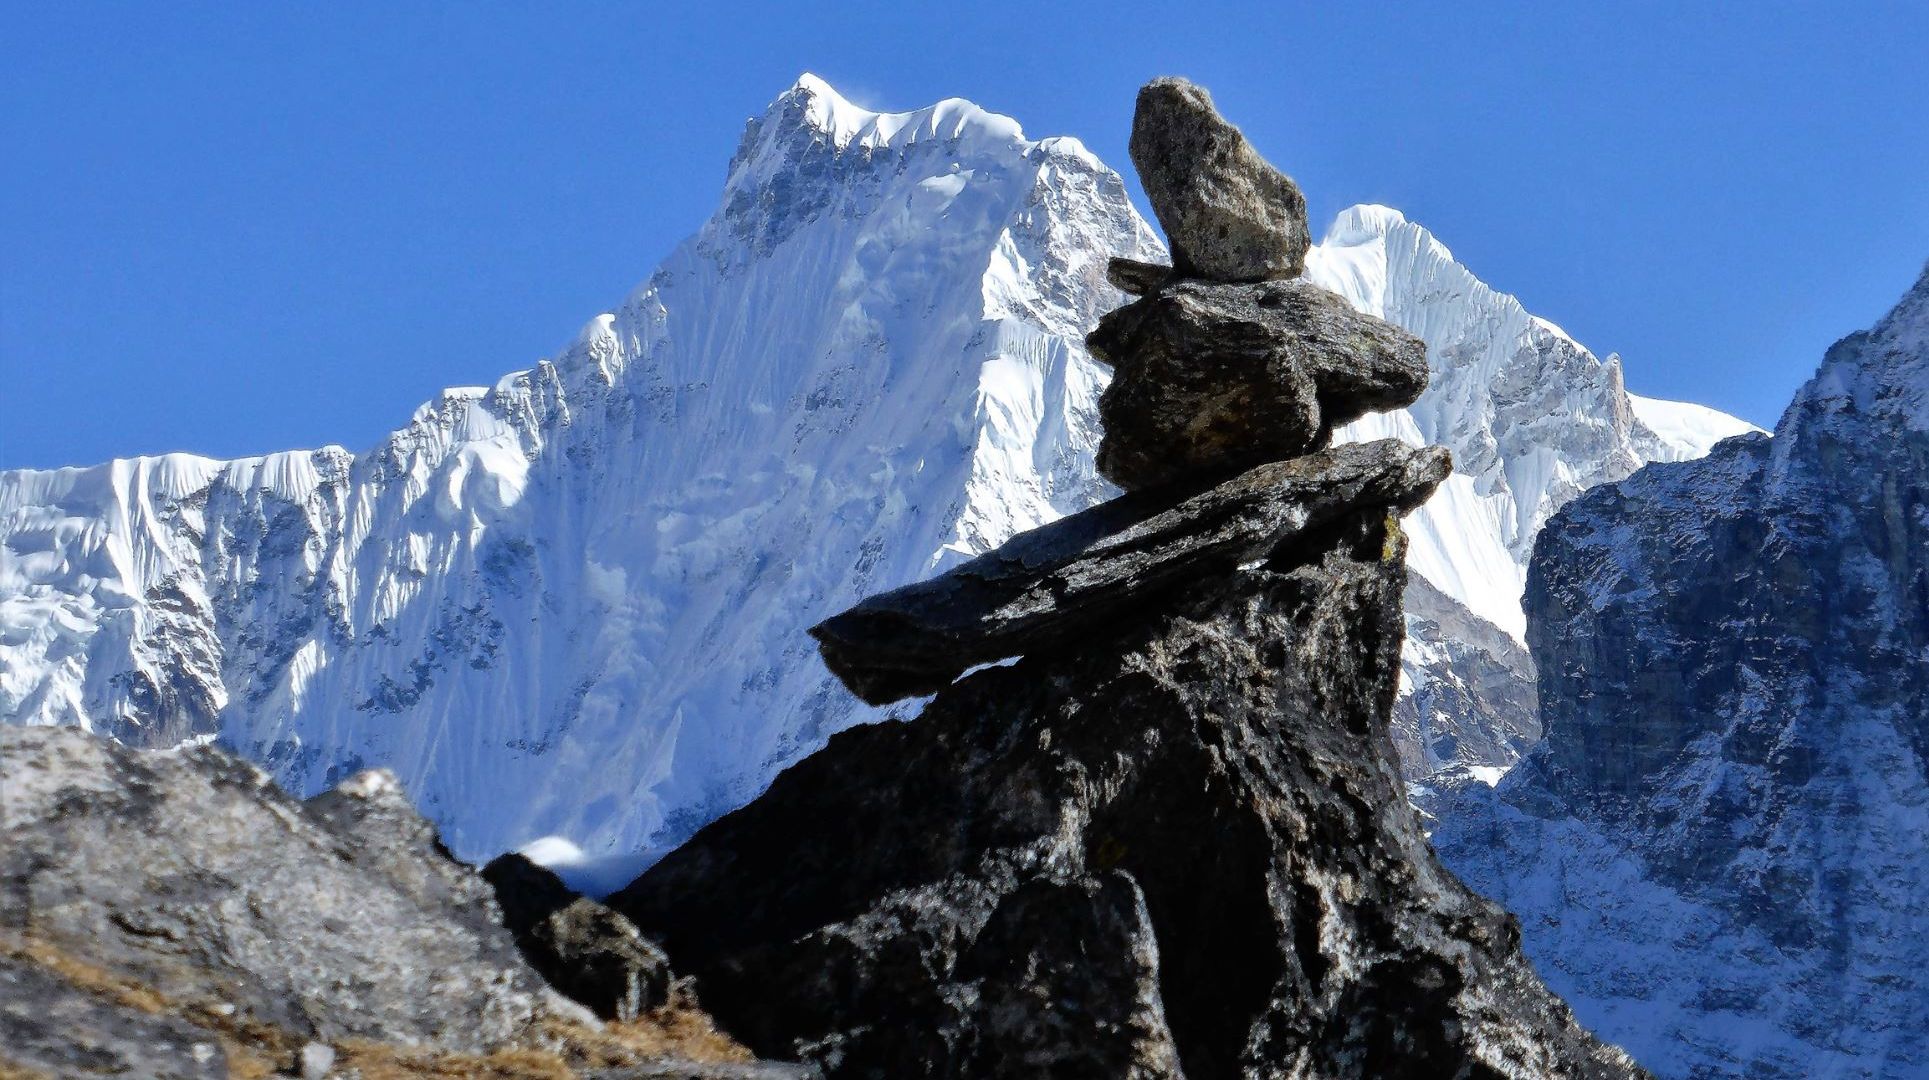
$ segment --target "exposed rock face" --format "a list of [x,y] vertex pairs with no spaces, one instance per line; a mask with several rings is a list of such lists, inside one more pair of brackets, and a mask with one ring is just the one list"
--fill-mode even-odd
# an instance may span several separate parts
[[1535,673],[1530,654],[1513,639],[1430,584],[1423,576],[1412,574],[1405,596],[1407,644],[1402,656],[1403,693],[1397,698],[1393,715],[1393,739],[1403,774],[1410,780],[1460,768],[1491,783],[1539,741],[1541,734]]
[[[1181,1076],[1279,1076],[1633,1076],[1638,1070],[1580,1030],[1518,955],[1511,917],[1467,891],[1434,861],[1392,766],[1386,723],[1395,683],[1403,544],[1384,508],[1372,507],[1294,541],[1263,566],[1238,573],[1236,587],[1118,620],[1102,638],[971,675],[940,694],[919,719],[854,729],[782,775],[763,798],[710,826],[612,900],[697,977],[706,1005],[759,1052],[806,1055],[837,1076],[990,1076],[993,1062],[1051,1060],[1061,1076]],[[1020,990],[999,972],[1028,972]]]
[[1292,180],[1261,158],[1238,129],[1219,116],[1207,91],[1181,78],[1163,78],[1147,84],[1139,93],[1129,151],[1151,206],[1167,236],[1176,269],[1183,275],[1221,282],[1259,281],[1295,277],[1302,272],[1310,239],[1303,196]]
[[1392,439],[1258,467],[1177,504],[1154,493],[1121,498],[1027,533],[937,579],[881,594],[813,629],[829,665],[860,696],[875,704],[940,690],[971,666],[1021,654],[1082,643],[1105,631],[1109,621],[1178,589],[1212,589],[1240,565],[1264,557],[1286,537],[1326,524],[1368,503],[1403,512],[1428,495],[1451,469],[1445,451],[1413,449]]
[[[1448,476],[1447,454],[1388,441],[1345,447],[1222,477],[1281,448],[1239,437],[1186,444],[1183,427],[1237,421],[1268,393],[1293,392],[1341,417],[1411,400],[1425,382],[1417,343],[1381,323],[1271,285],[1213,292],[1182,281],[1162,283],[1099,334],[1114,365],[1147,371],[1145,391],[1179,382],[1166,425],[1108,431],[1107,444],[1178,459],[1163,484],[1027,534],[930,582],[874,598],[814,629],[832,669],[870,701],[938,690],[922,717],[851,730],[782,775],[761,799],[712,824],[610,900],[695,974],[706,1000],[750,1045],[853,1077],[1136,1077],[1635,1076],[1633,1065],[1583,1032],[1524,963],[1510,916],[1472,895],[1434,861],[1395,770],[1387,723],[1396,689],[1406,548],[1397,520]],[[948,681],[967,666],[1022,653],[1022,661]],[[1224,154],[1194,164],[1207,174],[1227,163]],[[1170,316],[1200,296],[1200,316]]]
[[1099,400],[1105,434],[1098,452],[1098,469],[1127,491],[1156,486],[1205,469],[1235,467],[1296,456],[1326,445],[1332,429],[1370,412],[1410,405],[1428,381],[1425,345],[1415,336],[1354,308],[1333,292],[1301,280],[1236,286],[1182,280],[1107,314],[1086,341],[1094,356],[1114,366],[1113,380]]
[[1700,461],[1655,466],[1577,499],[1542,531],[1529,580],[1530,640],[1539,672],[1545,739],[1493,793],[1473,789],[1448,802],[1436,838],[1451,867],[1522,915],[1530,954],[1583,1015],[1667,1076],[1929,1075],[1929,944],[1922,905],[1929,886],[1929,408],[1929,272],[1879,325],[1838,342],[1780,420],[1774,435],[1731,438]]
[[651,1050],[625,1041],[552,992],[518,955],[483,879],[447,857],[388,772],[368,772],[303,805],[278,790],[265,773],[212,748],[157,753],[133,750],[70,728],[0,728],[0,1075],[28,1069],[55,1076],[223,1077],[289,1071],[335,1056],[361,1076],[380,1065],[380,1076],[795,1076],[797,1071],[762,1065],[763,1073],[681,1059],[666,1036]]
[[579,896],[551,872],[515,852],[495,859],[482,870],[502,906],[503,921],[530,962],[555,987],[606,1019],[631,1020],[670,1001],[672,976],[666,956],[626,918],[590,898]]
[[[96,963],[131,972],[171,1000],[224,1000],[276,1027],[322,1039],[361,1038],[478,1051],[510,1041],[539,1016],[543,987],[522,965],[497,923],[487,887],[471,873],[420,845],[429,831],[419,817],[392,815],[384,804],[401,796],[385,773],[364,774],[333,795],[337,813],[308,811],[273,787],[265,773],[212,750],[146,755],[73,730],[30,728],[5,732],[0,864],[8,930],[83,952]],[[413,858],[399,867],[398,848],[414,847]]]

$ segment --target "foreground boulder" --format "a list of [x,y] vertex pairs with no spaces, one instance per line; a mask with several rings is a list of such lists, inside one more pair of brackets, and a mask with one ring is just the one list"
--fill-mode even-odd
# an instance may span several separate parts
[[224,1077],[290,1071],[349,1076],[634,1077],[796,1077],[797,1071],[757,1064],[694,1015],[658,1015],[631,1027],[605,1026],[549,988],[520,958],[484,880],[440,851],[431,826],[410,807],[390,773],[369,771],[304,805],[277,789],[263,772],[212,748],[163,753],[134,750],[70,728],[0,728],[0,1076]]
[[604,1019],[629,1021],[671,1002],[672,976],[666,955],[626,918],[594,900],[574,893],[556,874],[513,851],[500,856],[483,868],[483,876],[493,888],[503,913],[503,921],[526,958],[551,984]]
[[761,799],[708,827],[609,902],[662,942],[724,1025],[762,1054],[802,1055],[840,1077],[1636,1076],[1639,1070],[1583,1032],[1522,959],[1512,918],[1463,887],[1434,860],[1392,764],[1386,723],[1396,684],[1404,542],[1385,507],[1367,506],[1235,573],[1232,587],[1126,614],[1093,638],[973,674],[942,692],[919,719],[848,730],[781,777]]

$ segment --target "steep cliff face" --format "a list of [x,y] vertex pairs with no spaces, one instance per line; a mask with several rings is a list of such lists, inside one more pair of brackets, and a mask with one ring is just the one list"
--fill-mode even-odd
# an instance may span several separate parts
[[1450,865],[1522,916],[1530,953],[1588,1021],[1667,1075],[1917,1075],[1929,1066],[1929,950],[1921,930],[1929,863],[1929,451],[1929,273],[1882,322],[1837,344],[1782,417],[1774,435],[1729,440],[1702,461],[1656,466],[1578,499],[1543,531],[1529,581],[1530,640],[1539,671],[1545,740],[1498,792],[1448,810],[1436,839]]

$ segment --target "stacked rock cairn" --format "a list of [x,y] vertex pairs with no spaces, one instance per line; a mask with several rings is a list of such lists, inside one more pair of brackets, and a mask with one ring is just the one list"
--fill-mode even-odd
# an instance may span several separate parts
[[[1594,1041],[1532,973],[1510,915],[1469,892],[1435,860],[1394,766],[1387,725],[1398,683],[1405,545],[1396,520],[1448,475],[1447,452],[1388,440],[1328,447],[1333,428],[1366,411],[1411,403],[1426,382],[1423,344],[1299,278],[1309,246],[1301,197],[1189,83],[1159,79],[1141,92],[1130,150],[1172,247],[1173,267],[1113,261],[1111,279],[1139,298],[1105,316],[1088,341],[1116,374],[1102,401],[1101,468],[1125,494],[1027,533],[934,579],[868,599],[812,629],[833,672],[868,702],[934,694],[915,721],[856,726],[780,775],[760,798],[710,824],[609,900],[690,974],[711,1014],[760,1055],[808,1060],[833,1078],[1053,1077],[1134,1080],[1390,1077],[1636,1078],[1627,1057]],[[1018,664],[959,674],[1016,655]]]
[[1205,90],[1182,79],[1162,78],[1143,86],[1137,101],[1129,153],[1168,240],[1173,266],[1113,258],[1106,274],[1113,285],[1138,299],[1105,315],[1086,340],[1092,354],[1114,370],[1099,404],[1104,432],[1097,469],[1128,495],[1027,533],[941,577],[870,599],[812,629],[829,666],[856,694],[875,705],[939,690],[971,666],[1048,649],[1085,645],[1112,619],[1174,588],[1194,593],[1269,555],[1283,540],[1379,500],[1395,513],[1416,506],[1450,469],[1444,448],[1412,449],[1392,440],[1328,450],[1334,429],[1367,413],[1410,405],[1427,385],[1425,345],[1418,339],[1302,278],[1310,243],[1304,198],[1292,179],[1265,161],[1217,111]]

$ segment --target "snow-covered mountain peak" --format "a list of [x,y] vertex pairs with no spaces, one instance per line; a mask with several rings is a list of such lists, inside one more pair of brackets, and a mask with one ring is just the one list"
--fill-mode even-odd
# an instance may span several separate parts
[[857,106],[816,75],[806,72],[766,113],[767,118],[797,118],[828,137],[838,150],[853,146],[871,150],[898,147],[924,139],[964,140],[991,140],[1007,145],[1026,145],[1022,128],[1015,119],[988,111],[963,98],[947,98],[925,108],[904,112],[879,112]]
[[[137,743],[163,744],[214,733],[303,793],[369,764],[393,767],[460,854],[480,858],[553,834],[593,859],[676,839],[739,802],[837,728],[871,717],[825,673],[803,628],[867,594],[909,582],[1113,493],[1092,468],[1105,370],[1084,351],[1084,333],[1123,297],[1104,278],[1108,257],[1164,260],[1158,238],[1131,205],[1123,179],[1070,137],[1027,141],[1015,122],[955,100],[901,114],[862,110],[808,76],[749,123],[717,211],[619,307],[595,318],[557,355],[481,388],[453,387],[364,454],[332,449],[226,462],[180,456],[53,472],[0,473],[0,720],[87,724]],[[1413,568],[1474,615],[1519,634],[1521,562],[1537,522],[1573,490],[1678,449],[1641,425],[1616,372],[1474,278],[1433,236],[1386,207],[1350,209],[1308,259],[1312,279],[1429,340],[1434,383],[1414,409],[1365,419],[1353,431],[1452,445],[1459,470],[1411,523]],[[1443,603],[1435,618],[1443,634],[1468,622]]]
[[1520,640],[1525,628],[1520,606],[1528,557],[1538,528],[1561,505],[1593,485],[1627,476],[1645,462],[1697,456],[1707,451],[1708,433],[1739,434],[1753,426],[1701,407],[1655,402],[1660,430],[1646,422],[1646,401],[1626,393],[1618,356],[1603,362],[1558,326],[1529,312],[1517,298],[1486,285],[1428,230],[1385,206],[1363,205],[1343,210],[1307,258],[1307,276],[1365,310],[1410,330],[1428,343],[1432,380],[1420,400],[1406,410],[1364,418],[1346,430],[1345,438],[1393,437],[1451,448],[1456,473],[1408,523],[1416,538],[1411,566],[1450,597]]

